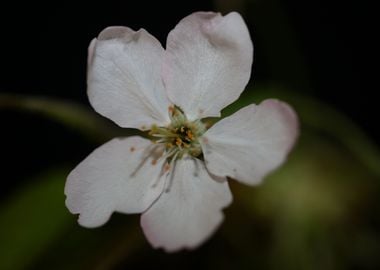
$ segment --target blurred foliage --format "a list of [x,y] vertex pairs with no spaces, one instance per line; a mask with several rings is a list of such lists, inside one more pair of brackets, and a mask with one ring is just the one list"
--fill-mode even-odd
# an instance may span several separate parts
[[0,235],[0,269],[22,269],[27,266],[37,257],[41,255],[48,246],[56,241],[62,231],[67,227],[70,216],[63,206],[64,196],[62,192],[64,182],[62,181],[65,177],[67,170],[57,170],[45,174],[30,181],[29,185],[24,187],[8,199],[7,202],[0,207],[0,222],[1,226]]
[[117,136],[126,135],[130,135],[138,133],[131,129],[122,129],[112,123],[107,119],[102,117],[86,107],[67,100],[61,100],[53,98],[10,94],[0,93],[0,109],[20,110],[28,113],[32,113],[48,117],[80,133],[86,137],[86,139],[94,141],[103,141]]

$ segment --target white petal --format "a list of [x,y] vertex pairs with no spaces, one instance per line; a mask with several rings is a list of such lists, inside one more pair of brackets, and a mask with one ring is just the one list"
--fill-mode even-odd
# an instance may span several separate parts
[[163,125],[169,122],[168,109],[169,103],[163,85],[161,75],[161,69],[164,50],[160,44],[156,39],[143,29],[136,32],[126,27],[110,27],[102,31],[96,41],[92,41],[89,47],[88,74],[88,94],[90,102],[97,112],[111,119],[119,125],[123,127],[146,129],[153,124]]
[[169,192],[163,192],[159,199],[141,216],[141,223],[145,234],[151,244],[156,248],[161,247],[170,252],[185,248],[195,248],[206,240],[217,228],[223,219],[223,214],[221,209],[227,206],[233,200],[227,182],[220,179],[212,178],[205,169],[203,162],[195,159],[184,159],[177,161],[174,172],[174,177],[171,184]]
[[152,162],[157,158],[159,154],[150,141],[137,136],[120,139],[114,139],[106,143],[98,148],[76,167],[69,175],[65,186],[66,204],[70,211],[75,214],[80,214],[79,218],[79,222],[82,226],[89,227],[94,227],[102,225],[107,222],[112,212],[116,211],[126,213],[139,213],[145,211],[157,198],[162,192],[164,184],[164,179],[159,179],[161,170],[163,164],[163,160]]
[[208,130],[201,139],[201,143],[207,167],[211,173],[221,176],[229,176],[241,182],[252,185],[259,183],[269,172],[275,169],[284,162],[288,153],[294,144],[298,134],[298,120],[296,114],[290,106],[283,102],[271,99],[263,101],[259,106],[252,104],[240,110],[231,116],[221,120]]
[[241,16],[234,11],[223,17],[219,13],[205,12],[196,12],[185,18],[170,32],[167,42],[167,50],[165,56],[163,77],[170,100],[182,109],[191,120],[214,116],[220,116],[220,110],[237,99],[245,87],[250,77],[253,54],[253,47],[248,30]]

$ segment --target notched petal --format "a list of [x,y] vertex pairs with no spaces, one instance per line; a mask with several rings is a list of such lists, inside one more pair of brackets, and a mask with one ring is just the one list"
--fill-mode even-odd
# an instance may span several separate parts
[[164,60],[163,77],[170,100],[182,109],[191,120],[208,117],[220,116],[221,109],[236,100],[244,89],[250,77],[253,54],[253,47],[248,30],[241,16],[234,12],[222,17],[219,13],[205,12],[197,12],[186,17],[168,34],[167,47]]
[[127,27],[121,26],[111,26],[113,27],[108,27],[101,31],[97,38],[100,40],[105,40],[118,39],[120,38],[129,40],[132,39],[135,33],[135,31]]

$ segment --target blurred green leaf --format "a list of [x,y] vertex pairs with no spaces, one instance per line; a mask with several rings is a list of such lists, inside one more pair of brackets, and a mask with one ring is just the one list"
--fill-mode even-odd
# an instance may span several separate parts
[[71,226],[44,251],[33,264],[32,269],[79,270],[88,269],[94,270],[113,269],[125,260],[131,259],[131,256],[147,245],[139,226],[139,218],[137,215],[133,216],[129,215],[115,214],[104,226],[93,229],[84,228],[77,224],[73,215]]
[[0,210],[0,269],[24,269],[29,265],[47,248],[54,242],[69,225],[70,216],[64,205],[64,196],[63,192],[64,180],[67,175],[67,170],[53,170],[30,181],[30,184],[21,188],[1,205]]
[[102,117],[100,115],[86,107],[72,102],[71,101],[45,97],[36,97],[23,95],[5,94],[0,94],[0,109],[6,109],[19,110],[39,114],[49,118],[79,132],[91,140],[103,142],[114,137],[132,135],[137,133],[137,131],[130,129],[123,129],[114,124]]
[[69,213],[65,205],[64,184],[69,170],[62,169],[51,171],[31,180],[29,185],[22,187],[2,204],[0,208],[0,270],[33,269],[110,269],[124,260],[131,254],[142,247],[146,243],[140,230],[137,216],[115,215],[107,225],[97,229],[89,229],[83,228],[77,224],[75,216]]

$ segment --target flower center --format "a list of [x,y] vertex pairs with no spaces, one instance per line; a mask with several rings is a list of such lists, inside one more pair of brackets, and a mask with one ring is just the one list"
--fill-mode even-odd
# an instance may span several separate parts
[[149,133],[153,138],[153,142],[163,144],[165,148],[165,156],[169,161],[179,159],[185,156],[191,156],[196,157],[202,154],[201,146],[199,142],[199,138],[206,130],[205,124],[200,120],[192,121],[188,121],[184,113],[177,107],[169,107],[169,112],[171,123],[166,127],[160,127],[153,125]]

